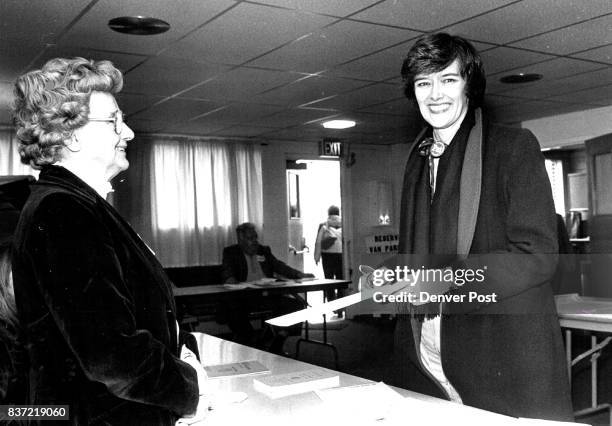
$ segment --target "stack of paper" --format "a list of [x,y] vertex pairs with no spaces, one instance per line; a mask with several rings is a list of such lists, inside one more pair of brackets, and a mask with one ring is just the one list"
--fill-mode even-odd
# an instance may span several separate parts
[[313,369],[292,373],[272,375],[254,379],[254,388],[259,391],[274,399],[307,392],[339,386],[339,376],[335,372],[322,369]]
[[208,378],[234,377],[241,376],[270,373],[270,370],[258,361],[254,360],[250,361],[204,366]]

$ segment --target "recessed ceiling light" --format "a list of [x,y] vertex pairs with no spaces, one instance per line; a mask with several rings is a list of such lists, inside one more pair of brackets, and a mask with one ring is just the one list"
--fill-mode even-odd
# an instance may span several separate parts
[[540,74],[532,73],[519,73],[505,76],[500,78],[500,82],[508,84],[515,84],[526,83],[536,81],[541,79],[544,77]]
[[163,33],[170,29],[170,24],[162,20],[155,18],[139,16],[124,16],[111,19],[108,23],[108,26],[113,30],[122,33],[134,35],[153,35]]
[[322,123],[323,127],[329,129],[343,129],[350,128],[355,126],[355,121],[347,120],[331,120]]

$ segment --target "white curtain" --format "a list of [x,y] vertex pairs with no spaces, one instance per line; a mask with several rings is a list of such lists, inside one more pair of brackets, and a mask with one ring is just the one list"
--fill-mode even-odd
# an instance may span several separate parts
[[250,221],[261,227],[263,217],[262,196],[261,151],[259,145],[239,143],[164,137],[139,138],[130,143],[128,150],[129,170],[114,183],[116,191],[112,200],[117,207],[150,246],[165,267],[214,264],[220,263],[222,251],[225,246],[235,243],[235,228],[239,223]]
[[21,163],[17,148],[18,142],[14,130],[11,128],[0,128],[0,175],[32,175],[37,177],[39,172],[36,170],[28,166]]

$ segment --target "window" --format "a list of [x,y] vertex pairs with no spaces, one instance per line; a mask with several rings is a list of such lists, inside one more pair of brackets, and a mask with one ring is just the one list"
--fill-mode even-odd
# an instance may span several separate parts
[[545,159],[545,165],[551,185],[552,192],[555,206],[556,213],[557,213],[565,217],[565,202],[564,181],[563,164],[562,160]]

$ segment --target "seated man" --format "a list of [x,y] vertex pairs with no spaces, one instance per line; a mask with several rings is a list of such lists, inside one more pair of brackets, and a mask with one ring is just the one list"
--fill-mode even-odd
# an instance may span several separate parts
[[[306,274],[290,267],[283,262],[275,258],[268,246],[263,246],[258,243],[258,236],[254,224],[246,222],[236,228],[238,244],[226,247],[223,252],[223,278],[225,283],[233,283],[255,281],[264,278],[272,278],[276,274],[291,279],[312,278],[313,274]],[[286,295],[270,295],[266,296],[256,296],[250,299],[241,299],[237,298],[225,306],[228,324],[234,335],[235,340],[240,343],[258,346],[257,338],[249,320],[249,313],[257,311],[268,310],[272,311],[271,318],[303,309],[306,305],[303,299],[298,296]],[[285,328],[274,327],[274,339],[267,349],[274,353],[281,354],[284,342],[288,335],[301,335],[301,324]]]

